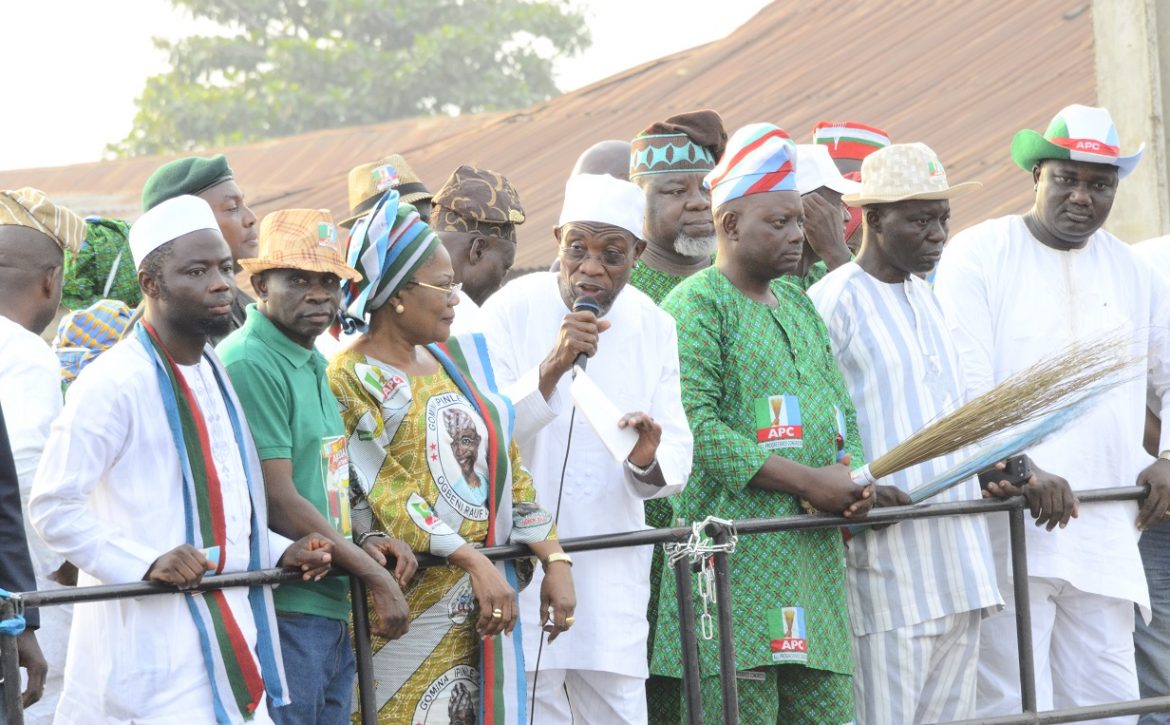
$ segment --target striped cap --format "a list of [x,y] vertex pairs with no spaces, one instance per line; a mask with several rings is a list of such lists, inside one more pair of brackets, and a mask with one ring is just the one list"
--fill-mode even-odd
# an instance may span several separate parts
[[862,123],[846,121],[820,121],[813,128],[813,141],[817,144],[823,144],[829,147],[830,156],[834,159],[852,159],[860,161],[873,152],[891,144],[891,139],[885,131]]
[[53,203],[42,191],[29,187],[24,187],[19,189],[0,191],[0,225],[12,225],[29,227],[46,235],[63,250],[76,254],[79,250],[85,235],[85,225],[83,219],[68,208]]
[[724,155],[716,167],[704,178],[712,194],[712,207],[716,208],[729,201],[752,194],[779,191],[796,191],[796,145],[783,129],[768,123],[753,123],[740,128],[729,139]]
[[440,243],[438,237],[422,219],[412,205],[400,203],[397,189],[389,189],[371,212],[355,221],[348,240],[346,262],[363,276],[360,281],[347,281],[342,288],[343,326],[347,332],[366,331],[370,314],[380,307],[409,281]]

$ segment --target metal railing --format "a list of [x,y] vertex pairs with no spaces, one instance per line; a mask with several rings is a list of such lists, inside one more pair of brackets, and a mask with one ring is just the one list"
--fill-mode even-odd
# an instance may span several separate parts
[[[1025,538],[1026,504],[1020,496],[1012,499],[913,505],[873,509],[864,522],[874,524],[889,524],[912,519],[1005,512],[1008,516],[1015,602],[1022,714],[966,721],[956,725],[1005,725],[1076,722],[1112,716],[1170,711],[1170,696],[1053,711],[1037,712]],[[0,621],[28,608],[177,593],[174,586],[145,582],[15,594],[12,599],[0,599]],[[683,683],[688,723],[702,723],[699,690],[699,668],[690,562],[681,558],[675,565],[684,669]],[[726,553],[715,553],[714,558],[720,644],[722,708],[724,725],[738,724],[731,614],[731,596]],[[364,589],[357,579],[351,577],[359,709],[363,724],[376,722],[368,614]],[[683,543],[693,532],[687,527],[658,529],[567,539],[560,542],[567,553],[637,546]],[[789,517],[739,520],[733,523],[738,536],[840,527],[857,521],[830,515],[806,515]],[[0,634],[0,674],[4,677],[0,724],[23,725],[15,637]],[[184,593],[242,586],[267,585],[300,580],[299,570],[272,569],[205,577],[199,586]],[[1141,486],[1077,492],[1081,505],[1140,499],[1146,492]],[[533,556],[525,545],[505,545],[480,550],[493,561]],[[446,560],[424,554],[418,558],[420,568],[445,565]],[[716,542],[729,533],[726,527],[712,526],[709,531]]]

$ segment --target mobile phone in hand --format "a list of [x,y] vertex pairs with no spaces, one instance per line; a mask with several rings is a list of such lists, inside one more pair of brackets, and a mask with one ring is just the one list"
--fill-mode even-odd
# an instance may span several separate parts
[[1005,470],[991,469],[978,475],[981,487],[985,488],[990,484],[1005,481],[1014,486],[1019,486],[1027,482],[1032,476],[1030,461],[1027,455],[1022,454],[1005,459]]

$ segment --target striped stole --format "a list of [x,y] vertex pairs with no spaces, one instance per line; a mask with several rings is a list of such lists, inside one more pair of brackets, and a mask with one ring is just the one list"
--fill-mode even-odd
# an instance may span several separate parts
[[[476,334],[450,338],[447,342],[428,346],[448,375],[481,416],[488,431],[488,533],[484,545],[491,546],[507,542],[512,529],[512,477],[509,452],[515,417],[511,402],[498,392],[484,337]],[[511,636],[497,636],[484,643],[481,654],[481,708],[479,722],[483,725],[512,725],[526,723],[527,694],[521,630],[521,623],[518,619]],[[514,562],[495,563],[515,591],[520,590]]]
[[[256,585],[249,588],[248,597],[257,629],[257,662],[222,591],[216,590],[184,597],[198,630],[203,658],[211,686],[217,723],[224,725],[251,719],[254,712],[263,705],[266,686],[276,705],[287,705],[270,589]],[[214,573],[222,573],[226,558],[226,531],[221,484],[211,451],[208,429],[197,402],[182,373],[153,328],[144,318],[136,330],[137,338],[153,361],[164,408],[182,469],[185,518],[185,542],[197,548],[218,551]],[[258,464],[240,405],[227,381],[226,373],[214,357],[205,353],[203,360],[211,365],[230,418],[237,446],[244,463],[252,505],[251,520],[249,570],[261,570],[268,560],[265,499]]]

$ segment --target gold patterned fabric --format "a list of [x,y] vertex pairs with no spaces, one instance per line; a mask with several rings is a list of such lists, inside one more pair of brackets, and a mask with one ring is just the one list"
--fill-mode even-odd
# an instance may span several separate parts
[[493,171],[464,165],[456,169],[432,199],[431,226],[435,231],[480,232],[486,235],[512,241],[516,240],[516,225],[522,224],[526,218],[516,189],[503,175]]
[[30,187],[24,187],[19,189],[0,191],[0,225],[13,225],[29,227],[48,236],[65,251],[75,254],[80,250],[81,244],[85,237],[85,224],[82,218],[67,208],[55,204],[47,198],[44,192]]

